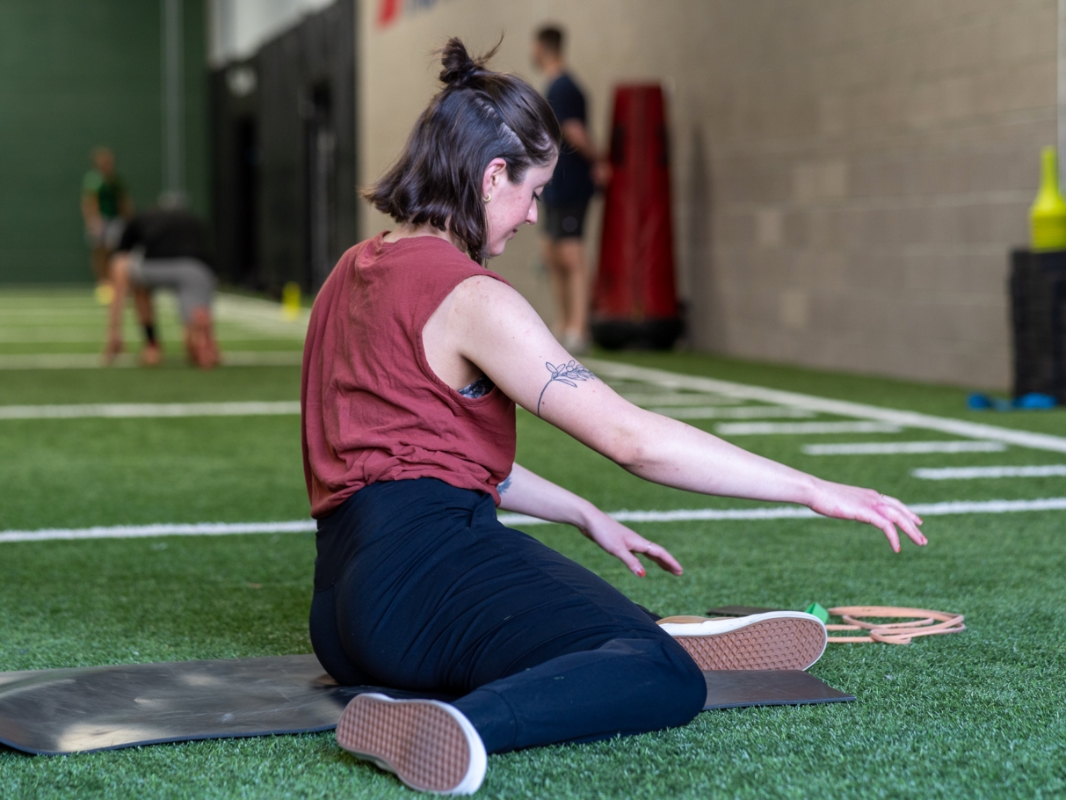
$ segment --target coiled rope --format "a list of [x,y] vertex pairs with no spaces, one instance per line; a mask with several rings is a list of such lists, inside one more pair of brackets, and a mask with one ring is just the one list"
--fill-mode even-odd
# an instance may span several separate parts
[[[828,609],[829,613],[842,618],[845,624],[826,624],[827,631],[866,631],[865,635],[841,636],[830,636],[827,642],[848,644],[876,642],[899,645],[909,644],[914,637],[956,633],[965,630],[963,615],[931,610],[880,606],[843,606]],[[896,622],[868,622],[865,618],[903,620]]]

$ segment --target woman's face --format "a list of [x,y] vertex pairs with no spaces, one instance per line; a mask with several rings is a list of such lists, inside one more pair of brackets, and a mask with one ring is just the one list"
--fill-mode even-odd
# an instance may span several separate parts
[[494,160],[486,170],[483,195],[491,198],[486,202],[487,228],[486,252],[489,257],[501,255],[504,251],[507,243],[524,223],[535,224],[538,218],[537,202],[545,186],[552,176],[557,159],[553,158],[548,165],[529,167],[521,183],[511,183],[507,176],[506,165],[501,159]]

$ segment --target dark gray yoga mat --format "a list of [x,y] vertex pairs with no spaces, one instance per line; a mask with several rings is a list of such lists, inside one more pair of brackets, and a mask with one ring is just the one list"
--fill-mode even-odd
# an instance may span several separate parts
[[[377,687],[341,687],[328,677],[313,654],[262,658],[175,662],[13,672],[0,672],[0,744],[32,754],[52,755],[94,751],[167,742],[323,731],[334,728],[347,702],[360,692],[379,691],[395,697],[428,696]],[[704,672],[708,688],[708,709],[761,705],[800,704],[854,700],[804,672],[793,671]]]
[[800,670],[730,670],[726,671],[707,671],[703,672],[707,687],[707,699],[704,710],[777,705],[794,705],[854,701],[855,697],[829,686],[814,676]]

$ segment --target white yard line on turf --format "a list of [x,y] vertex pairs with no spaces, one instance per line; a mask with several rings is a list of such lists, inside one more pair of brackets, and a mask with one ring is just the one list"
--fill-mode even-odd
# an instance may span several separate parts
[[1007,449],[1007,445],[997,441],[915,441],[911,442],[882,442],[819,444],[804,445],[802,449],[806,455],[871,455],[894,454],[951,453],[976,452],[1000,452]]
[[0,532],[0,542],[100,539],[148,538],[164,536],[210,536],[248,534],[312,532],[316,530],[316,521],[308,520],[250,523],[149,524],[145,525],[101,526],[79,529],[45,529],[33,531],[10,531]]
[[[0,355],[0,370],[32,369],[90,369],[105,368],[99,354],[87,353],[72,353],[70,354],[30,354]],[[222,351],[222,366],[299,366],[302,362],[302,351]],[[137,355],[130,353],[119,356],[110,368],[131,368],[140,366]],[[174,356],[174,360],[180,360],[180,356]]]
[[300,415],[300,401],[254,402],[169,403],[161,404],[95,404],[73,405],[22,405],[0,406],[0,420],[111,418],[154,418],[223,416]]
[[1036,465],[1028,466],[957,467],[943,468],[920,468],[912,470],[911,474],[915,477],[931,480],[973,479],[990,478],[1027,477],[1057,477],[1066,476],[1066,465]]
[[595,372],[606,378],[642,381],[677,390],[700,391],[771,404],[797,407],[817,412],[884,422],[904,427],[927,429],[972,439],[992,440],[1031,448],[1066,453],[1066,437],[1056,436],[925,414],[748,385],[702,377],[685,375],[627,364],[587,358],[583,363]]
[[58,328],[53,326],[41,327],[26,327],[18,328],[6,327],[0,328],[0,342],[21,344],[32,343],[36,344],[45,343],[74,343],[95,342],[104,339],[99,325],[90,327],[78,327]]
[[732,435],[776,435],[862,433],[897,433],[901,431],[900,426],[879,422],[863,421],[859,422],[812,422],[790,423],[757,422],[749,423],[722,423],[715,426],[716,433],[727,436]]
[[649,407],[648,410],[666,416],[681,420],[718,419],[798,418],[813,417],[814,413],[803,409],[775,406],[737,406],[731,407],[701,406],[668,406],[664,407]]
[[[303,533],[316,531],[315,520],[244,523],[157,524],[133,526],[103,526],[79,529],[12,530],[0,532],[0,543],[66,540],[146,538],[168,536],[207,536],[280,533]],[[619,522],[640,523],[666,523],[696,521],[744,521],[814,518],[820,516],[806,508],[791,506],[776,506],[736,509],[698,509],[628,511],[615,511],[610,515]],[[1025,500],[957,501],[910,505],[911,509],[923,516],[943,516],[969,514],[994,514],[1066,510],[1066,497]],[[531,525],[552,524],[543,520],[519,514],[499,514],[499,521],[506,525]]]
[[718,406],[736,405],[744,401],[734,398],[726,398],[700,393],[675,393],[671,392],[655,393],[636,393],[623,390],[618,393],[632,404],[644,407],[657,406],[698,406],[705,407],[713,405]]

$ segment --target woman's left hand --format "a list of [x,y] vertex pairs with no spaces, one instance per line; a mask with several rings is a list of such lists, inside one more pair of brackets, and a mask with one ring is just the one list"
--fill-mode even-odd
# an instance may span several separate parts
[[665,548],[648,540],[600,511],[586,526],[578,526],[582,533],[593,541],[608,553],[618,558],[638,577],[644,577],[646,573],[635,553],[644,554],[663,569],[676,575],[682,575],[682,567]]
[[927,540],[918,528],[922,523],[921,518],[900,501],[872,490],[825,481],[818,480],[809,507],[816,512],[825,516],[867,523],[881,529],[895,552],[900,552],[900,540],[897,526],[917,545],[927,545]]

